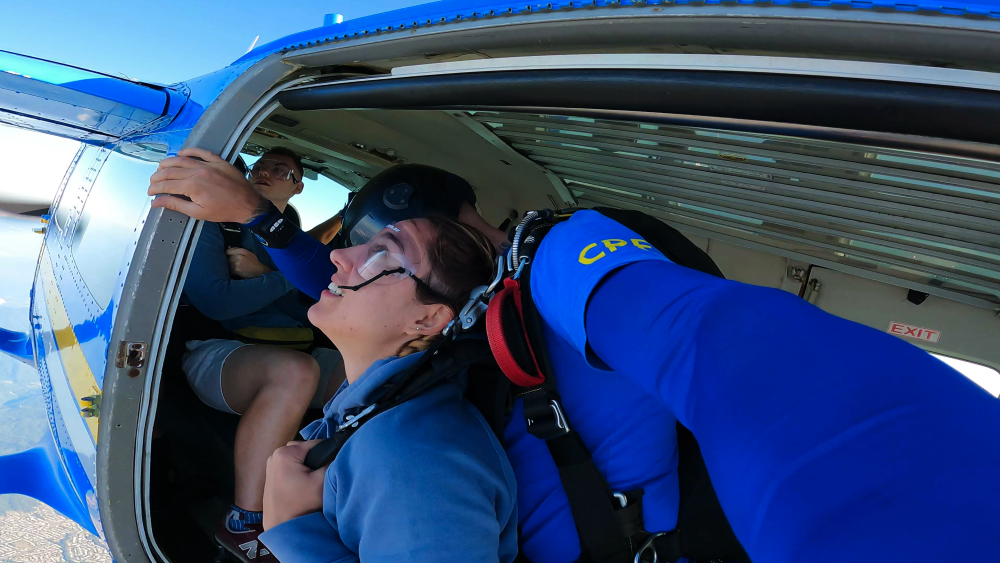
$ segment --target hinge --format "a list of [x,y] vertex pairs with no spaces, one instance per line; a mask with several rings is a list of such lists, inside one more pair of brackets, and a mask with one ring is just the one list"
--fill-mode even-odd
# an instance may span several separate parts
[[808,302],[815,305],[822,287],[821,281],[813,277],[806,285],[804,295],[801,297]]
[[81,416],[85,418],[98,418],[99,416],[101,400],[101,392],[96,390],[95,395],[80,398],[81,409],[80,412]]

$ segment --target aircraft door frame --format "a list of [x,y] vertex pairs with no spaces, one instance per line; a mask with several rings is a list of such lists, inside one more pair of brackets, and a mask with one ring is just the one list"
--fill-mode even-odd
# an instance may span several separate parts
[[[130,266],[122,282],[121,297],[109,346],[104,382],[103,410],[97,446],[98,503],[107,543],[115,560],[141,563],[168,560],[152,540],[151,515],[148,501],[149,489],[150,448],[161,374],[174,316],[183,288],[190,256],[202,224],[174,211],[151,208],[142,228]],[[143,139],[167,143],[172,154],[183,147],[195,146],[226,156],[246,116],[273,86],[296,69],[281,63],[281,55],[273,55],[253,65],[247,63],[235,79],[227,72],[223,91],[209,94],[211,104],[191,127],[168,131]],[[142,365],[129,365],[129,352],[133,344],[143,346]],[[194,87],[193,99],[199,94]]]
[[[154,145],[143,146],[116,156],[115,151],[130,145],[131,140],[142,138],[155,143],[155,132],[171,125],[188,102],[188,89],[147,84],[0,50],[0,123],[81,141],[82,146],[67,169],[54,199],[35,271],[31,294],[31,350],[46,399],[50,432],[39,446],[24,454],[34,455],[31,469],[24,465],[7,480],[5,492],[23,492],[44,501],[104,540],[98,497],[100,485],[97,455],[102,410],[112,406],[102,400],[109,343],[123,281],[140,233],[134,226],[148,213],[149,199],[145,193],[150,167],[132,167],[133,174],[146,174],[138,187],[133,178],[123,199],[118,195],[92,205],[95,186],[103,193],[109,186],[101,186],[108,174],[108,163],[120,157],[129,162],[148,160],[142,156]],[[100,210],[124,211],[117,215],[101,215]],[[88,259],[78,260],[76,254],[86,254]]]

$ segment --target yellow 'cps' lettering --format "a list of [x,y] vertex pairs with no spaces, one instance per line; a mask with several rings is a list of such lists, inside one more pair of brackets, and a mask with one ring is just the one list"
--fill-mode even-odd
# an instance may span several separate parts
[[626,241],[619,239],[606,239],[601,242],[607,247],[610,252],[616,251],[618,247],[622,247],[627,245]]
[[[590,265],[606,256],[606,253],[602,250],[594,254],[591,251],[597,247],[599,243],[591,243],[582,249],[579,256],[579,263],[586,265]],[[610,252],[615,252],[620,248],[628,245],[628,242],[621,239],[605,239],[600,242]],[[653,247],[646,241],[642,239],[631,239],[631,244],[642,250],[648,250]]]

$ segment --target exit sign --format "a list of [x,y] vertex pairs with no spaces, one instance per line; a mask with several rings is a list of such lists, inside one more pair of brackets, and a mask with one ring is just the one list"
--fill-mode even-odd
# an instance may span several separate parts
[[941,337],[941,332],[928,328],[915,326],[893,321],[889,325],[888,332],[897,335],[916,339],[928,342],[937,343]]

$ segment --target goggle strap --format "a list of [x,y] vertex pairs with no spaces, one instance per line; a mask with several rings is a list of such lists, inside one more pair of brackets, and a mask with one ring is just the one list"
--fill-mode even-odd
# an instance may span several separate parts
[[386,270],[366,281],[360,284],[353,286],[337,286],[341,289],[356,291],[361,288],[366,286],[385,276],[395,274],[406,273],[406,268],[400,267],[393,270]]

